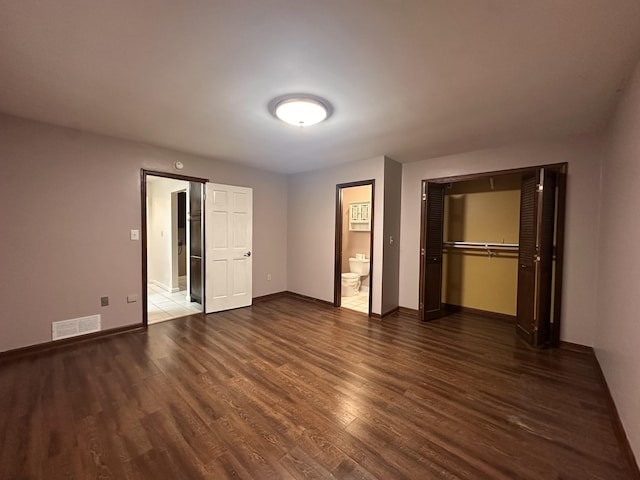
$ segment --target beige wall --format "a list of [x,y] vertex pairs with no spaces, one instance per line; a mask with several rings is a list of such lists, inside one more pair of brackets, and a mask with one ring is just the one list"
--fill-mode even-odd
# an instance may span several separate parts
[[177,220],[177,197],[172,197],[172,193],[188,189],[188,182],[161,177],[147,176],[147,261],[148,280],[171,291],[178,291],[178,248],[177,243],[178,239],[177,224],[174,229],[174,220]]
[[637,300],[640,284],[640,254],[637,245],[640,234],[640,152],[640,63],[638,65],[613,121],[604,155],[601,193],[599,262],[597,292],[597,317],[594,347],[636,458],[640,461],[640,376],[637,369],[640,364],[640,324]]
[[[454,185],[455,191],[449,190],[445,198],[444,241],[511,243],[519,243],[519,224],[520,188],[519,178],[506,180],[497,176],[494,180],[495,191],[490,189],[489,180],[466,182]],[[459,250],[451,249],[443,257],[443,286],[442,299],[444,303],[511,315],[516,315],[518,261],[516,253],[501,251],[490,257],[487,253],[475,250]]]
[[[371,202],[371,186],[359,186],[342,189],[343,199],[342,252],[342,272],[350,272],[349,258],[355,257],[357,252],[365,254],[366,258],[370,258],[370,247],[371,231],[353,231],[349,230],[349,204],[353,202]],[[369,281],[367,277],[365,287]]]
[[[253,294],[257,296],[287,290],[287,180],[285,176],[212,159],[174,152],[169,150],[0,115],[0,154],[3,170],[0,180],[0,216],[4,221],[0,262],[3,272],[0,282],[1,325],[0,351],[51,341],[51,322],[101,313],[103,329],[141,323],[142,307],[141,302],[126,304],[126,294],[137,293],[141,298],[141,243],[129,240],[129,230],[141,229],[140,168],[171,172],[173,163],[179,160],[185,164],[182,174],[208,178],[214,182],[253,187],[254,193]],[[100,296],[110,296],[110,307],[100,308]],[[267,282],[267,273],[272,273],[272,280]]]
[[426,179],[487,172],[545,164],[569,162],[567,200],[561,340],[587,345],[593,345],[594,339],[596,280],[598,194],[602,145],[602,136],[593,134],[573,137],[557,141],[522,144],[426,160],[403,165],[402,207],[401,222],[402,239],[400,251],[400,306],[418,309],[418,283],[419,269],[421,180]]
[[372,276],[370,283],[373,313],[381,314],[382,274],[382,240],[384,217],[383,213],[384,197],[384,156],[371,159],[353,162],[325,169],[296,174],[289,177],[288,204],[288,290],[322,300],[333,302],[334,282],[335,218],[336,185],[339,184],[371,179],[375,180],[374,197],[373,257]]
[[400,198],[402,165],[386,157],[379,157],[371,159],[353,162],[325,169],[291,175],[289,179],[289,231],[288,290],[327,301],[333,302],[334,274],[335,206],[336,184],[375,179],[374,198],[373,259],[370,283],[372,299],[372,313],[379,314],[389,311],[383,308],[383,276],[386,290],[385,307],[397,307],[397,290],[393,286],[397,279],[399,260],[399,242],[394,242],[384,255],[383,235],[388,243],[390,234],[399,239]]
[[384,214],[383,237],[383,253],[382,314],[388,313],[399,306],[399,273],[401,236],[400,227],[402,183],[402,165],[386,156],[384,162]]

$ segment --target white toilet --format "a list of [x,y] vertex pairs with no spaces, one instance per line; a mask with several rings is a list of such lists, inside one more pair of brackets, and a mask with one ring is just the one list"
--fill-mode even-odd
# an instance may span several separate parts
[[357,257],[353,257],[349,258],[350,272],[341,274],[342,280],[342,291],[341,295],[344,297],[353,296],[357,295],[363,280],[370,274],[370,260],[365,258],[363,254],[358,254]]
[[357,295],[360,287],[360,275],[356,273],[342,273],[341,276],[342,280],[341,281],[342,286],[341,291],[341,296],[348,297]]

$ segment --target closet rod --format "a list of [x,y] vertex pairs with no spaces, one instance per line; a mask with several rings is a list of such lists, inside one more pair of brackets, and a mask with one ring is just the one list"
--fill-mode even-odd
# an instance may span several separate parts
[[499,243],[487,242],[483,243],[479,242],[443,242],[443,246],[449,248],[476,249],[481,249],[502,250],[517,251],[519,248],[519,244],[511,244]]

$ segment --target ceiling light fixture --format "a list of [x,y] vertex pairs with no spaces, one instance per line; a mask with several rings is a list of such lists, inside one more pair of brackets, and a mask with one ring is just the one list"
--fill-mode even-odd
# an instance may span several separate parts
[[288,95],[276,98],[269,104],[269,109],[275,117],[291,125],[303,127],[314,125],[323,121],[329,117],[332,112],[329,102],[319,97],[303,94],[305,95]]

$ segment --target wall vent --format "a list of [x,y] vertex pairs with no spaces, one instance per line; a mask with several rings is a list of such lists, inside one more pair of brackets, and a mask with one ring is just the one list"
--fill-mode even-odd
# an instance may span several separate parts
[[55,322],[52,323],[52,340],[58,340],[96,332],[101,330],[101,314]]

